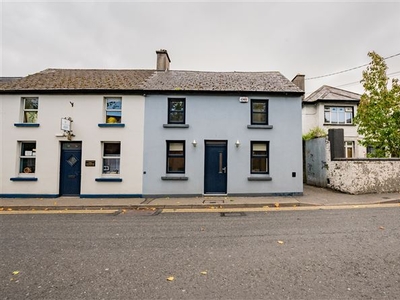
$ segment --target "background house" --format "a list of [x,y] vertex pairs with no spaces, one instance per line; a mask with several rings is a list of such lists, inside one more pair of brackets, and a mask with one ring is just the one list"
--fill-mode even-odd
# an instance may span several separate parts
[[304,99],[302,104],[302,133],[305,134],[313,128],[318,127],[325,129],[324,130],[342,128],[344,131],[344,140],[345,154],[346,158],[362,158],[366,157],[366,149],[357,142],[363,138],[358,135],[356,126],[353,121],[353,119],[357,112],[357,108],[359,104],[361,95],[356,93],[324,85]]

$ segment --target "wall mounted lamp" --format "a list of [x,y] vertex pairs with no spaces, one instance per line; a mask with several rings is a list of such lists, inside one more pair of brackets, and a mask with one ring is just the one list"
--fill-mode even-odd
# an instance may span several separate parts
[[240,141],[238,139],[235,143],[236,147],[239,147],[240,145]]
[[192,144],[195,148],[197,145],[197,144],[196,140],[193,140]]

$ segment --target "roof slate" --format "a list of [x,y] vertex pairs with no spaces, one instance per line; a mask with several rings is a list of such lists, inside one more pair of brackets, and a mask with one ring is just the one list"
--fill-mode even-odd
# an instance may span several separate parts
[[299,93],[304,92],[279,72],[211,72],[189,71],[179,71],[171,70],[166,72],[156,72],[144,85],[145,89],[161,91],[168,90],[201,91],[250,92],[297,92]]
[[97,91],[106,90],[125,91],[129,90],[146,91],[195,91],[206,92],[213,91],[236,92],[291,92],[300,93],[304,92],[279,72],[211,72],[171,70],[167,71],[145,70],[116,70],[94,69],[47,69],[42,71],[15,81],[8,82],[0,85],[0,90],[5,92],[10,91],[65,91],[88,90]]
[[32,91],[39,90],[63,90],[67,91],[72,90],[142,90],[142,83],[155,72],[152,70],[115,70],[93,69],[46,69],[46,70],[30,75],[19,80],[7,83],[2,88],[8,91],[21,91],[28,90]]
[[355,101],[359,102],[360,100],[361,95],[356,93],[344,90],[329,86],[325,85],[324,85],[318,89],[307,97],[305,98],[303,102],[307,102],[307,103],[319,101]]

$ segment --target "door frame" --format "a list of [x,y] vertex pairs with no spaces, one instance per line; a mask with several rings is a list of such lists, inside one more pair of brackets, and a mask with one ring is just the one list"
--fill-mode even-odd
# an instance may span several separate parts
[[[59,196],[78,196],[81,194],[81,190],[82,176],[81,177],[82,169],[82,141],[61,141],[60,144],[59,171]],[[79,180],[77,190],[78,188],[78,193],[76,194],[69,194],[63,193],[63,172],[65,172],[65,170],[63,166],[64,161],[63,160],[63,154],[69,152],[79,152],[80,156],[79,161]],[[72,149],[70,150],[64,149],[64,145],[70,143],[77,144],[81,144],[80,145],[79,149]]]
[[[228,163],[228,140],[213,140],[209,139],[211,140],[204,140],[204,182],[203,191],[204,195],[226,195],[227,193],[228,173],[227,169]],[[224,182],[222,183],[223,189],[224,190],[213,192],[215,191],[208,191],[206,177],[208,175],[207,164],[207,153],[208,155],[207,147],[212,147],[212,145],[216,146],[220,146],[222,149],[223,147],[222,165],[218,166],[220,168],[224,169],[222,178]]]

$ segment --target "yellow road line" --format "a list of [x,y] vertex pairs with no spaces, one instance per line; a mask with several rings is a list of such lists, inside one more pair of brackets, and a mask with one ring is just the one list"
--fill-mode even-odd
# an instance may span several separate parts
[[289,211],[304,211],[327,210],[337,210],[350,209],[373,208],[399,208],[400,204],[396,203],[397,204],[380,204],[358,205],[346,205],[324,206],[304,206],[282,207],[272,207],[250,208],[220,208],[216,207],[212,208],[203,208],[181,209],[163,209],[161,213],[182,213],[189,212],[208,213],[235,212],[266,212]]
[[10,211],[0,211],[0,215],[10,215],[29,214],[111,214],[116,212],[118,210],[14,210]]

